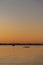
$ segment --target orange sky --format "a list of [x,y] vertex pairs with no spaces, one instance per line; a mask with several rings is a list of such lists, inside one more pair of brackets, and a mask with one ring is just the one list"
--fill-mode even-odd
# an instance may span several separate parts
[[37,1],[31,0],[33,1],[29,0],[31,1],[25,0],[24,1],[18,0],[13,0],[15,1],[11,0],[13,1],[9,0],[7,1],[0,1],[0,42],[25,42],[38,43],[43,43],[43,6],[42,2],[43,4],[42,0],[41,1]]

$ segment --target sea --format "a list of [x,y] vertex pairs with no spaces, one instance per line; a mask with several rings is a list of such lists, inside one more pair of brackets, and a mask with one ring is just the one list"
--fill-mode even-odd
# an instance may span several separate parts
[[6,46],[2,45],[4,46],[0,46],[0,65],[43,65],[43,46],[41,45],[42,46],[38,45],[39,46],[35,45],[37,46],[33,45],[35,46],[31,45],[28,45],[28,47],[24,45],[22,46],[17,45],[19,46],[15,45],[17,46],[12,46],[4,45]]

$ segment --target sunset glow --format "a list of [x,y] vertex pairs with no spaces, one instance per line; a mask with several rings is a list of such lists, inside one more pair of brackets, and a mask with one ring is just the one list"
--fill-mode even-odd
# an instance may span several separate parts
[[5,42],[22,42],[35,43],[43,43],[43,0],[0,0],[0,43]]

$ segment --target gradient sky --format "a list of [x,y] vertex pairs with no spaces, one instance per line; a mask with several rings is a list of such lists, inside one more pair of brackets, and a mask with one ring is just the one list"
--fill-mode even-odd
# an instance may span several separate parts
[[18,42],[34,42],[37,43],[35,42],[39,43],[41,42],[42,44],[43,42],[43,0],[0,0],[0,42],[15,42],[13,41]]

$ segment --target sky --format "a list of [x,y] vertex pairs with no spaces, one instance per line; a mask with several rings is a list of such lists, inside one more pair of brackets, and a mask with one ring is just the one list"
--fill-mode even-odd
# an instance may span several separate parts
[[0,0],[0,42],[22,42],[35,43],[43,43],[43,0]]

